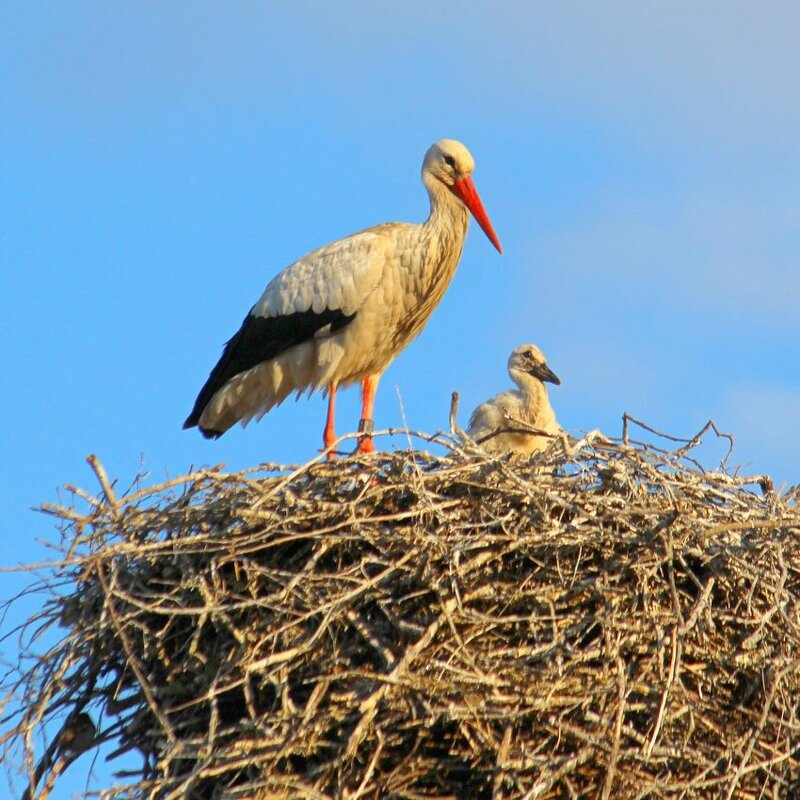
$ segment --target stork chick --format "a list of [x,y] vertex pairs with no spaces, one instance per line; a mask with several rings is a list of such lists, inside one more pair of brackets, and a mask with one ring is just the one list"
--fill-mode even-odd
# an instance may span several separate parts
[[[513,350],[508,360],[508,374],[518,388],[500,393],[490,400],[479,405],[473,412],[469,422],[468,433],[484,450],[492,454],[512,453],[517,457],[523,457],[547,449],[553,437],[524,432],[530,428],[555,436],[562,432],[548,398],[545,381],[560,385],[560,380],[549,367],[540,349],[533,344],[523,344]],[[507,432],[500,432],[505,429],[515,429]]]

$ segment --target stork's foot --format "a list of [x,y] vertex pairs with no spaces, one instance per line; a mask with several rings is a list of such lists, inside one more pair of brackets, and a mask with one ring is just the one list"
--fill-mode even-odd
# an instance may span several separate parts
[[372,419],[360,419],[358,431],[361,434],[358,441],[358,446],[356,452],[361,453],[375,453],[375,446],[371,435],[374,429],[374,423]]
[[359,439],[359,444],[356,452],[361,453],[374,453],[376,449],[373,440],[371,436],[364,436]]

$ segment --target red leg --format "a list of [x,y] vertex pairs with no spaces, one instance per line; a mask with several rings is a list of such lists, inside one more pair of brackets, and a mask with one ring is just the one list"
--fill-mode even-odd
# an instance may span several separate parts
[[362,382],[362,417],[359,424],[359,430],[362,434],[359,439],[357,451],[363,453],[371,453],[375,451],[375,448],[371,434],[374,426],[373,417],[373,412],[375,395],[380,376],[376,375],[369,377]]
[[334,458],[334,453],[331,447],[337,438],[334,428],[335,404],[337,386],[337,382],[332,382],[329,387],[328,407],[326,423],[323,435],[324,448],[327,455],[328,459]]

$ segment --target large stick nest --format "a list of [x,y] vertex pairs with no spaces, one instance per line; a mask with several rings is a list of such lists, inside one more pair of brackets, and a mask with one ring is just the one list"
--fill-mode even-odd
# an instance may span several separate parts
[[146,798],[578,798],[786,798],[800,791],[800,516],[794,497],[645,446],[597,441],[566,455],[558,445],[529,463],[512,464],[455,447],[443,458],[412,451],[231,475],[208,469],[118,498],[95,461],[103,491],[97,498],[76,489],[73,504],[48,509],[62,520],[62,552],[49,586],[61,582],[35,623],[68,631],[14,686],[22,709],[7,722],[7,763],[36,763],[34,731],[49,719],[93,715],[100,727],[91,745],[111,741],[118,754],[134,750],[143,756],[141,773],[124,776],[107,796]]

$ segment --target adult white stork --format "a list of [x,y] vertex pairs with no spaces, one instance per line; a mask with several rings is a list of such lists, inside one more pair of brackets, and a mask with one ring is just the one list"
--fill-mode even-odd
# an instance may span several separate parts
[[[503,392],[478,406],[471,416],[467,433],[488,452],[494,454],[512,453],[516,456],[526,456],[548,448],[553,436],[560,434],[561,430],[549,401],[545,381],[560,385],[560,380],[550,368],[540,349],[533,344],[524,344],[514,349],[507,362],[508,374],[519,389]],[[526,432],[525,428],[534,428],[552,436],[539,436]]]
[[421,178],[430,198],[430,214],[423,224],[389,223],[374,226],[313,251],[276,274],[229,342],[198,396],[184,428],[198,426],[203,436],[217,438],[240,420],[244,426],[251,418],[260,417],[291,394],[322,389],[328,391],[328,413],[322,441],[329,454],[335,440],[334,417],[337,387],[362,382],[362,416],[359,425],[359,452],[372,452],[373,402],[379,379],[392,360],[421,331],[449,285],[460,259],[470,211],[498,252],[503,252],[471,178],[475,161],[465,146],[458,141],[443,139],[430,146],[423,160]]

